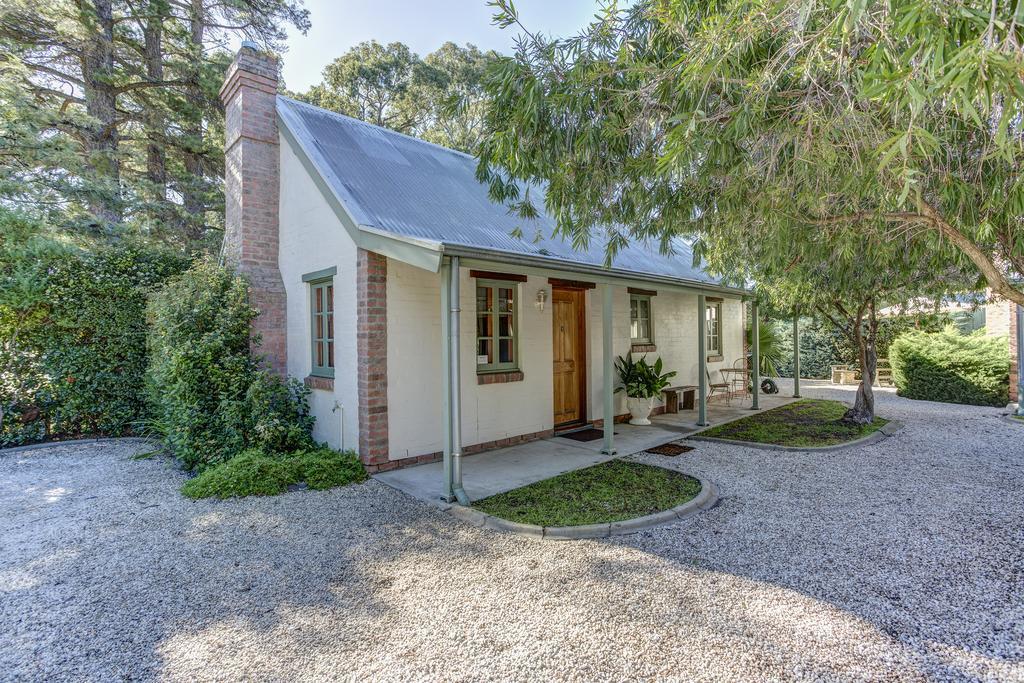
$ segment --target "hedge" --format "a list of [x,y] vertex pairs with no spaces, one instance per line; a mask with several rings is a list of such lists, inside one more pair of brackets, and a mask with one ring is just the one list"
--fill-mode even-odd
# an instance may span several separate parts
[[187,259],[164,250],[133,244],[87,248],[65,246],[44,236],[36,226],[11,225],[9,216],[0,229],[0,418],[0,447],[51,439],[90,435],[116,436],[131,433],[147,412],[143,379],[146,368],[146,305],[148,292],[188,266]]
[[1003,407],[1008,403],[1009,371],[1008,343],[1006,337],[985,337],[978,333],[964,336],[951,327],[936,333],[912,332],[903,334],[891,344],[889,357],[898,394],[909,398],[963,404]]
[[[800,318],[801,378],[830,379],[832,365],[850,365],[859,367],[859,354],[849,339],[831,323],[822,319]],[[914,316],[909,315],[878,319],[877,358],[889,358],[891,343],[901,335],[918,328],[929,332],[941,330],[950,318],[946,315],[925,314]],[[778,346],[781,357],[778,367],[781,376],[792,377],[793,366],[792,321],[773,321],[772,325],[779,336]]]
[[150,327],[149,342],[150,362],[147,382],[153,418],[151,426],[186,469],[202,471],[252,449],[265,453],[285,454],[313,447],[311,432],[314,420],[308,409],[308,389],[294,379],[286,381],[261,369],[261,359],[251,351],[250,326],[258,312],[250,305],[247,281],[225,269],[209,263],[200,263],[169,282],[151,297],[149,308]]

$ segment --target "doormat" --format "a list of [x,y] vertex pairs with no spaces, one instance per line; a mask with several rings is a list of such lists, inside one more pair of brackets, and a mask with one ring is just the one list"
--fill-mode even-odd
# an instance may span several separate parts
[[680,445],[675,443],[670,442],[646,449],[646,452],[659,455],[673,457],[694,450],[694,447]]
[[590,428],[556,435],[560,437],[582,442],[589,442],[603,438],[604,434],[603,430],[601,430],[594,428]]

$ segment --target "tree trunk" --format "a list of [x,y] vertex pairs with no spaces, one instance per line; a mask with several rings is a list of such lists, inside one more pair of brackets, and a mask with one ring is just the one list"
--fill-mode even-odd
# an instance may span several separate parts
[[[164,145],[165,132],[162,108],[149,103],[145,111],[147,143],[146,176],[149,185],[148,192],[155,205],[151,210],[160,218],[163,211],[167,195],[167,182],[166,155]],[[162,82],[164,77],[163,32],[163,22],[167,12],[167,6],[165,0],[152,0],[147,7],[147,17],[143,28],[146,71],[147,79],[153,82]]]
[[864,425],[872,423],[874,419],[874,400],[873,387],[877,370],[877,354],[876,350],[877,326],[874,301],[868,303],[870,311],[867,334],[863,331],[863,308],[858,313],[854,328],[854,337],[859,353],[862,378],[857,391],[853,407],[847,410],[841,421],[851,424]]
[[197,241],[202,238],[205,228],[205,214],[206,204],[204,193],[205,166],[202,154],[204,139],[202,115],[202,104],[205,98],[201,84],[200,64],[202,59],[206,17],[206,9],[202,0],[192,0],[189,16],[191,49],[195,51],[195,68],[188,76],[189,84],[187,91],[192,108],[184,125],[185,139],[183,149],[183,163],[185,174],[181,188],[185,220],[185,233],[190,240]]
[[119,135],[116,118],[116,93],[113,81],[114,69],[114,52],[113,39],[114,23],[111,0],[93,0],[91,5],[84,0],[79,0],[78,6],[83,26],[92,28],[92,37],[84,42],[81,60],[83,91],[87,113],[93,120],[84,129],[86,164],[94,175],[95,190],[90,193],[89,210],[104,224],[120,223],[122,219],[120,184]]

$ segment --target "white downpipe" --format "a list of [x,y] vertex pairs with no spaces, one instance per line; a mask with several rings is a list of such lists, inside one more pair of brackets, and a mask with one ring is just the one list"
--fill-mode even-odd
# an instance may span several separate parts
[[471,502],[462,485],[461,440],[461,423],[460,322],[461,313],[460,274],[460,259],[456,256],[450,257],[448,273],[449,297],[449,380],[448,407],[451,450],[451,491],[457,501],[462,505],[468,506]]
[[443,464],[442,500],[449,503],[455,500],[452,484],[453,484],[451,450],[451,423],[450,400],[451,391],[450,362],[450,329],[449,280],[450,266],[447,259],[443,259],[440,268],[441,335],[442,389]]

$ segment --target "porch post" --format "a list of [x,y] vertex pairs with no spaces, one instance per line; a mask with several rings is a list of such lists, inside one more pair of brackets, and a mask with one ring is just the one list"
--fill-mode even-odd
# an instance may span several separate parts
[[751,345],[752,357],[751,361],[752,397],[752,404],[751,409],[755,410],[759,410],[759,398],[761,377],[760,376],[759,321],[758,301],[755,299],[751,301]]
[[602,284],[602,339],[603,361],[602,365],[603,381],[603,444],[602,453],[609,455],[615,455],[613,439],[614,431],[614,414],[613,375],[614,371],[613,360],[613,330],[612,326],[613,294],[611,284]]
[[1017,391],[1017,406],[1016,414],[1020,416],[1024,416],[1024,306],[1016,305],[1016,350],[1017,376],[1016,380],[1018,384]]
[[698,372],[699,404],[697,426],[707,426],[707,365],[706,342],[706,296],[702,293],[698,295],[697,311],[698,353]]
[[462,486],[461,455],[461,415],[460,328],[461,301],[460,288],[460,260],[458,256],[449,257],[447,276],[447,320],[448,326],[447,369],[448,385],[447,400],[449,457],[450,471],[446,472],[447,478],[446,488],[453,498],[463,505],[469,505],[470,501]]
[[799,335],[799,312],[794,310],[793,325],[793,398],[800,398],[800,358]]
[[451,316],[449,291],[450,287],[450,266],[447,259],[443,259],[440,268],[440,294],[442,325],[441,323],[442,388],[443,464],[442,499],[447,502],[454,501],[452,458],[452,427],[450,407],[451,386],[450,367],[450,338]]

